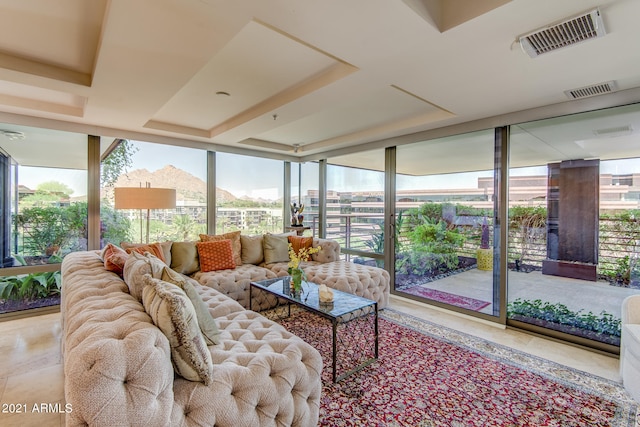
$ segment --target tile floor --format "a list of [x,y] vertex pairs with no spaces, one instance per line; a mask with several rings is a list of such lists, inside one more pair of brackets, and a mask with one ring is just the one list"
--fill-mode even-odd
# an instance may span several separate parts
[[[25,319],[0,322],[0,426],[7,427],[18,426],[23,427],[36,426],[40,427],[65,426],[64,408],[63,373],[60,345],[61,334],[60,313],[39,316]],[[390,307],[400,311],[508,346],[613,380],[619,381],[617,358],[604,355],[512,330],[500,328],[474,319],[392,296]],[[28,413],[7,413],[16,408],[10,404],[17,404]],[[34,412],[34,404],[39,410],[44,403],[46,412]]]

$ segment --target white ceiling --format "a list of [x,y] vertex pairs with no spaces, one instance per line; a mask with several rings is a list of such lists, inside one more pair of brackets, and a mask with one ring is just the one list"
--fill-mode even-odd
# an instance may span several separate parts
[[[225,146],[298,156],[307,156],[384,139],[569,101],[563,91],[613,80],[621,91],[640,87],[640,29],[635,18],[640,15],[639,0],[325,0],[321,1],[265,0],[2,0],[0,8],[0,121],[4,130],[29,118],[46,119],[56,129],[82,128],[86,133],[136,135],[149,141],[166,138],[187,144]],[[516,42],[518,36],[595,7],[601,9],[607,36],[531,59]]]

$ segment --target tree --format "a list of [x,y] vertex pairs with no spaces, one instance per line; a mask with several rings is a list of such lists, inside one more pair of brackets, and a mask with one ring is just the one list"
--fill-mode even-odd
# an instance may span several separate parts
[[68,198],[74,191],[70,187],[63,183],[56,181],[48,181],[42,183],[38,185],[36,189],[36,193],[51,194],[57,195],[61,198]]
[[130,141],[121,139],[117,147],[102,161],[101,168],[101,181],[104,187],[112,187],[122,173],[126,172],[128,168],[132,166],[133,162],[133,155],[139,150]]

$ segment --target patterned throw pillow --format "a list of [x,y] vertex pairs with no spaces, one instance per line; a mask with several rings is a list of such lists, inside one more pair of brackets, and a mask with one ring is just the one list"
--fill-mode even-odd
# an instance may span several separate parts
[[199,236],[202,242],[225,240],[229,239],[231,241],[234,260],[237,266],[242,265],[242,256],[240,234],[241,236],[241,231],[236,231],[232,232],[226,233],[219,235],[212,235],[200,234]]
[[200,329],[207,345],[219,344],[219,340],[220,332],[214,319],[209,311],[208,306],[203,300],[193,284],[185,277],[167,267],[163,269],[161,280],[176,285],[182,289],[193,304]]
[[124,250],[110,243],[109,243],[101,250],[101,259],[103,260],[104,264],[106,270],[111,271],[117,274],[121,277],[123,276],[123,271],[126,261],[129,257],[129,254]]
[[312,247],[313,243],[313,237],[292,236],[288,236],[288,241],[292,246],[293,251],[297,254],[299,254],[300,249],[308,249]]
[[227,239],[223,240],[203,242],[197,242],[196,245],[199,257],[200,267],[200,271],[204,272],[228,269],[234,269],[236,266],[233,253],[231,240]]
[[149,275],[144,275],[146,285],[143,291],[143,305],[145,310],[150,316],[153,322],[163,333],[169,341],[172,360],[176,373],[189,381],[200,381],[207,385],[211,383],[213,372],[213,364],[211,354],[208,349],[199,327],[193,305],[182,289],[175,285],[153,278]]

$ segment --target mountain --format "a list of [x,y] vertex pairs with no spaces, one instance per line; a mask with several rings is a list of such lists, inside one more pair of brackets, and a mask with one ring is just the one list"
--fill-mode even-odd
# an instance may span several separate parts
[[[139,169],[128,172],[119,176],[114,187],[134,187],[143,186],[148,182],[152,187],[161,188],[176,188],[176,200],[193,200],[202,202],[206,202],[206,182],[188,172],[171,165],[167,165],[160,169],[150,173],[147,169]],[[216,201],[223,202],[233,201],[237,199],[234,195],[220,188],[216,188]]]

